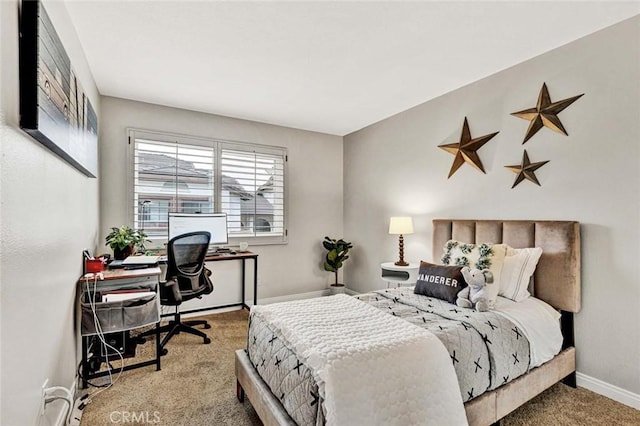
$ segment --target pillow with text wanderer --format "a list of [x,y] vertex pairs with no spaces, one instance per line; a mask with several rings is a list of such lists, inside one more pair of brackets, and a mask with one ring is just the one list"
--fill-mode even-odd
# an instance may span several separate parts
[[461,273],[462,266],[451,266],[431,264],[427,262],[421,261],[417,280],[414,293],[436,298],[455,304],[458,292],[467,286],[467,285]]

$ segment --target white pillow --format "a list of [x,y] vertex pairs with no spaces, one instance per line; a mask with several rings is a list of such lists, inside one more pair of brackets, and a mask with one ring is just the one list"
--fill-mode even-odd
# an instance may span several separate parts
[[442,263],[446,265],[467,266],[471,268],[484,269],[488,269],[492,272],[494,279],[493,283],[486,285],[485,289],[487,290],[489,297],[489,307],[493,308],[501,287],[500,285],[503,266],[507,248],[507,244],[469,244],[453,240],[448,240],[443,249]]
[[542,253],[542,248],[531,248],[515,249],[507,246],[507,254],[504,260],[500,282],[499,295],[508,298],[517,302],[523,301],[530,296],[528,289],[529,283]]

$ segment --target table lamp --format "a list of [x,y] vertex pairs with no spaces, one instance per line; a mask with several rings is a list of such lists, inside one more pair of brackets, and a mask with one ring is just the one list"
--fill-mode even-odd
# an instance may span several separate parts
[[404,245],[403,234],[411,234],[415,231],[413,231],[412,217],[391,217],[389,227],[389,234],[399,235],[399,260],[394,265],[401,266],[407,266],[410,264],[404,261]]

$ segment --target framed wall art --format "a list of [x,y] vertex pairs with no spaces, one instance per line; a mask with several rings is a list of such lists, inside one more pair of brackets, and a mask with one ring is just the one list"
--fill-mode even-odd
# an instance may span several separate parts
[[20,39],[20,124],[21,128],[56,154],[89,177],[97,177],[97,157],[98,123],[97,116],[74,70],[70,59],[41,1],[37,0],[23,0],[21,4]]

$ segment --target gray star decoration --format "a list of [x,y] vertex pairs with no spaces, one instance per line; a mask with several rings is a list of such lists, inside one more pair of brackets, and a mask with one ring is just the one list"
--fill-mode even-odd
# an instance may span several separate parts
[[511,115],[530,121],[530,124],[524,139],[523,144],[527,142],[532,137],[543,127],[547,127],[550,129],[567,136],[568,134],[557,115],[585,94],[582,94],[556,102],[551,102],[549,93],[545,82],[543,83],[536,106],[522,111],[511,113]]
[[448,176],[449,179],[465,162],[470,164],[483,173],[486,173],[484,169],[481,161],[476,151],[492,138],[500,132],[498,132],[478,137],[472,139],[467,119],[465,116],[460,141],[455,143],[440,145],[438,147],[454,155],[455,157]]
[[529,180],[539,186],[541,186],[535,175],[535,171],[550,161],[549,160],[540,162],[532,163],[530,161],[526,150],[524,150],[522,161],[520,165],[504,166],[513,172],[517,174],[515,181],[512,187],[513,188],[525,179]]

